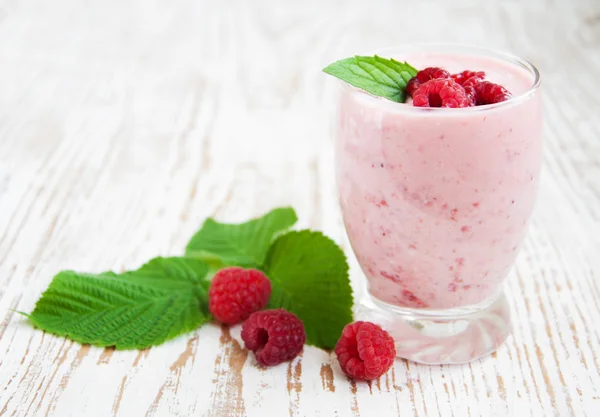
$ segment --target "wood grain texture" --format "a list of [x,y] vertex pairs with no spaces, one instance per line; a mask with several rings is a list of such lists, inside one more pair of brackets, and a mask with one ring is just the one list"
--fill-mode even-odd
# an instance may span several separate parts
[[[0,0],[0,416],[9,416],[456,416],[600,416],[600,130],[597,120],[600,109],[600,2],[568,0],[427,2],[305,0],[300,2],[171,0],[82,2],[75,0]],[[546,148],[541,193],[527,241],[507,286],[514,314],[514,334],[494,356],[462,366],[423,366],[399,360],[386,375],[370,384],[348,382],[331,353],[310,347],[295,361],[267,370],[259,369],[240,345],[239,330],[209,325],[150,350],[121,352],[84,346],[36,331],[13,310],[29,311],[56,272],[66,268],[90,271],[134,269],[152,256],[181,254],[189,237],[207,215],[238,222],[281,205],[294,205],[300,216],[300,226],[318,228],[343,244],[351,260],[354,283],[361,277],[346,240],[336,200],[331,147],[333,86],[319,70],[334,59],[384,46],[408,42],[440,40],[471,43],[512,51],[535,62],[543,73]]]

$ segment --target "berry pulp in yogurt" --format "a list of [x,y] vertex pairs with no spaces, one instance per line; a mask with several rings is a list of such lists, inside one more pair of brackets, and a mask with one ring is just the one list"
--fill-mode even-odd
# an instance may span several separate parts
[[382,301],[401,307],[445,309],[475,305],[498,295],[502,284],[514,262],[524,237],[537,193],[542,156],[541,120],[541,104],[535,72],[515,62],[490,56],[415,51],[392,57],[420,68],[437,66],[456,74],[466,68],[485,72],[488,80],[502,85],[512,92],[512,98],[505,102],[486,106],[453,109],[441,108],[419,108],[374,97],[348,86],[343,87],[339,103],[336,139],[336,169],[342,212],[348,236],[360,264],[368,279],[370,294]]

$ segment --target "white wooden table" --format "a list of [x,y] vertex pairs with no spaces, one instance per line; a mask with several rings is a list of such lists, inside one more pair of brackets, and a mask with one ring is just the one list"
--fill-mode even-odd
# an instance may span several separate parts
[[[302,0],[297,2],[172,0],[160,1],[0,0],[0,415],[13,416],[358,416],[600,416],[600,127],[600,3],[596,1],[531,1],[407,2]],[[334,354],[310,347],[292,363],[261,371],[240,344],[239,330],[210,325],[150,350],[117,352],[84,346],[33,329],[15,310],[29,311],[54,274],[63,269],[93,271],[133,269],[155,255],[180,255],[189,237],[207,216],[238,222],[277,206],[292,205],[300,215],[300,227],[319,228],[343,245],[351,261],[353,281],[361,277],[346,240],[337,205],[332,166],[332,84],[319,70],[332,60],[378,47],[408,42],[441,40],[471,43],[512,51],[535,62],[543,73],[546,150],[541,193],[527,241],[507,285],[514,313],[514,335],[494,356],[463,366],[424,366],[397,360],[392,370],[375,383],[350,383],[341,373]]]

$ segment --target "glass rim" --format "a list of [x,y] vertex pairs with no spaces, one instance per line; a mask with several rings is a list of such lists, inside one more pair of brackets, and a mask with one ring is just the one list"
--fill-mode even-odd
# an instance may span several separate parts
[[500,108],[509,107],[516,105],[528,99],[536,93],[541,84],[541,80],[540,73],[536,66],[529,61],[511,53],[489,48],[481,47],[467,44],[451,43],[419,42],[421,43],[400,44],[371,50],[370,54],[385,57],[386,53],[390,54],[390,52],[404,49],[408,50],[422,48],[441,48],[458,49],[465,53],[479,54],[480,55],[486,54],[489,56],[520,67],[528,71],[534,78],[531,86],[525,91],[512,97],[508,100],[498,103],[486,105],[461,108],[427,107],[405,106],[399,106],[399,104],[406,104],[392,101],[381,97],[375,96],[359,88],[353,86],[343,81],[338,80],[342,85],[344,90],[348,90],[355,94],[360,94],[372,100],[377,100],[379,106],[389,107],[395,111],[401,111],[429,114],[431,112],[461,114],[490,111]]

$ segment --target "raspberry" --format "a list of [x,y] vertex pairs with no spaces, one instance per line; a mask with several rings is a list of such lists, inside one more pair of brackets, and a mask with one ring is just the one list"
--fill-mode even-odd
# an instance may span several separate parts
[[435,79],[445,79],[450,78],[450,73],[442,68],[434,67],[428,67],[418,72],[415,77],[411,78],[407,84],[406,89],[407,93],[411,96],[413,96],[414,92],[424,83],[430,80]]
[[470,106],[470,102],[464,88],[451,79],[434,79],[424,83],[414,92],[413,99],[413,105],[419,107],[449,107],[453,108]]
[[217,320],[223,323],[232,325],[241,322],[247,318],[253,313],[262,309],[267,305],[271,291],[271,284],[265,274],[260,271],[253,269],[245,269],[238,267],[230,267],[219,270],[213,278],[209,291],[209,308],[211,312]]
[[476,105],[481,105],[492,104],[502,102],[507,100],[511,97],[511,93],[502,86],[486,81],[474,85],[477,95]]
[[342,371],[352,378],[359,380],[370,380],[375,379],[386,373],[393,363],[396,353],[394,342],[391,336],[379,326],[369,322],[359,321],[346,325],[338,342],[335,349]]
[[424,83],[432,79],[444,79],[452,77],[449,72],[441,68],[437,67],[429,67],[420,71],[416,74],[416,78],[422,83]]
[[412,97],[414,93],[418,88],[421,84],[421,82],[416,78],[418,77],[412,77],[408,82],[406,86],[406,91],[408,95]]
[[451,75],[451,78],[459,84],[464,86],[465,85],[465,81],[473,77],[480,82],[485,78],[485,72],[481,71],[475,71],[465,70],[460,73],[454,74]]
[[303,324],[299,318],[295,315],[282,309],[255,312],[243,323],[241,335],[246,348],[254,352],[257,362],[264,366],[272,366],[292,359],[300,353],[306,340],[306,334]]
[[479,84],[484,81],[482,79],[476,76],[473,76],[463,81],[463,82],[461,85],[464,87],[472,86],[473,87]]
[[467,85],[463,87],[465,91],[467,97],[469,101],[469,106],[475,106],[477,101],[477,94],[475,86],[471,85]]

